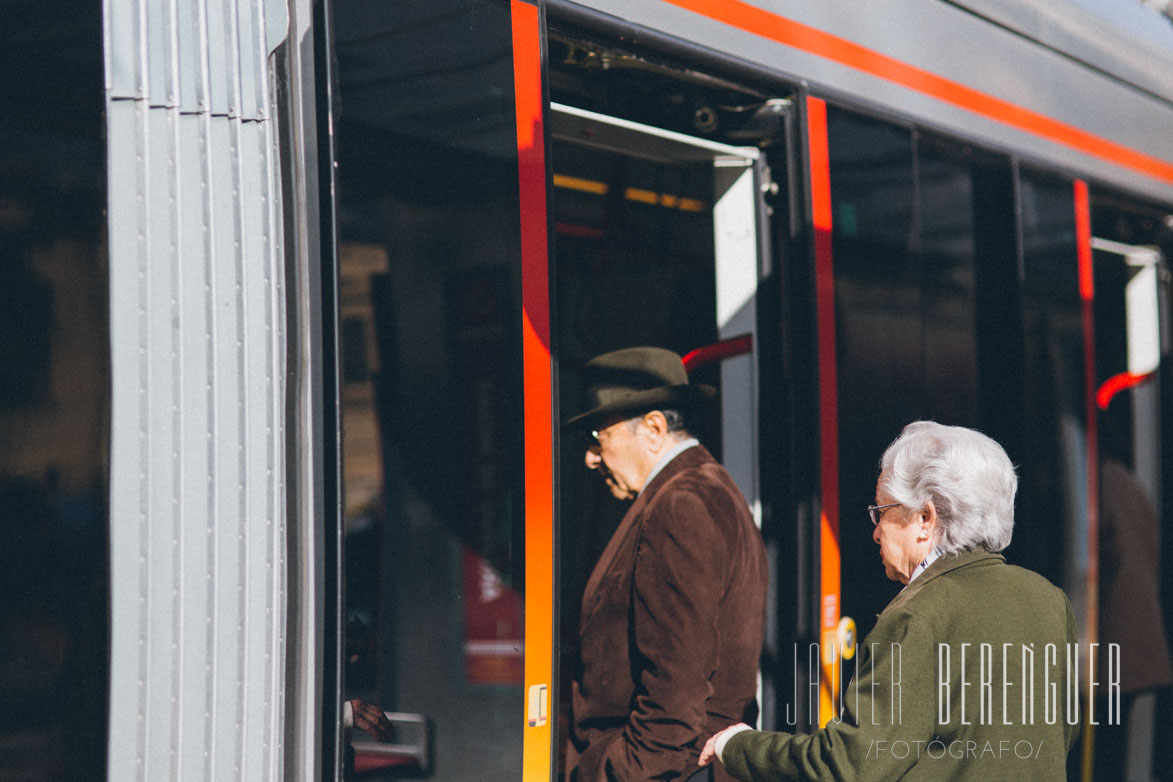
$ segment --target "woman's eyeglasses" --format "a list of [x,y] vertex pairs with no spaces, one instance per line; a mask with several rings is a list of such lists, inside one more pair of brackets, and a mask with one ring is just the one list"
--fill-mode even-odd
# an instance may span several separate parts
[[899,506],[901,503],[890,503],[892,504],[878,505],[868,505],[868,513],[873,526],[877,526],[883,515],[883,511],[890,508]]

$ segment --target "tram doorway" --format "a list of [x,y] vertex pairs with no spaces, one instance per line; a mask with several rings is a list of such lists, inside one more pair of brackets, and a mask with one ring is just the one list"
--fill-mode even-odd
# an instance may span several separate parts
[[[760,525],[758,458],[758,287],[767,259],[761,189],[769,174],[756,147],[736,147],[555,103],[550,110],[553,226],[555,231],[553,272],[559,391],[563,421],[581,410],[583,394],[581,367],[592,356],[620,348],[644,345],[665,347],[685,356],[691,381],[718,387],[718,399],[693,431],[733,475]],[[562,726],[566,724],[583,588],[597,560],[626,509],[582,463],[587,439],[572,431],[561,438],[559,483],[560,497],[560,595]],[[723,359],[706,362],[691,351],[721,343]]]

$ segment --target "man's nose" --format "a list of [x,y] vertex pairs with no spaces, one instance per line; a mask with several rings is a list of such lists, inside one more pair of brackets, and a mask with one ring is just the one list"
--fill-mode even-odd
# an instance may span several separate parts
[[585,451],[584,461],[587,468],[592,470],[597,469],[602,460],[599,451],[599,447],[596,445],[592,445]]
[[873,527],[873,532],[872,536],[873,540],[876,544],[880,544],[879,533],[879,528],[878,524]]

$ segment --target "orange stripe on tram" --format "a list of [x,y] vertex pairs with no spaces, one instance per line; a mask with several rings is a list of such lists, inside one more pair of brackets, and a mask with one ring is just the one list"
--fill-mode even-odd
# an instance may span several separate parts
[[541,31],[537,7],[515,0],[511,4],[519,177],[523,321],[522,325],[523,359],[525,472],[525,615],[523,780],[546,780],[550,779],[552,738],[549,716],[553,652],[553,440],[552,369],[550,349],[550,319],[545,155],[543,136],[543,101],[541,75]]
[[832,216],[826,102],[808,97],[806,107],[815,261],[820,413],[821,483],[822,509],[820,527],[820,596],[819,611],[821,672],[820,683],[819,724],[824,726],[837,709],[838,676],[839,672],[837,641],[841,607],[841,556],[839,542],[837,378],[832,237]]
[[[1080,641],[1084,644],[1096,643],[1098,634],[1098,570],[1099,484],[1095,361],[1094,284],[1090,203],[1087,181],[1076,180],[1073,186],[1079,289],[1081,301],[1084,366],[1086,475],[1087,481],[1087,520],[1085,593],[1086,613],[1082,623]],[[1083,735],[1082,779],[1090,780],[1093,768],[1093,728],[1084,714]]]

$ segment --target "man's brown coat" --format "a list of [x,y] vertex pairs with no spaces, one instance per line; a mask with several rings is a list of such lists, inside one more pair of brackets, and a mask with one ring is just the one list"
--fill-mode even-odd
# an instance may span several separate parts
[[696,761],[709,735],[728,725],[757,718],[756,679],[763,636],[767,571],[764,547],[744,499],[731,477],[702,446],[693,446],[673,458],[637,496],[599,560],[584,590],[579,637],[579,663],[573,684],[573,711],[567,767],[568,779],[581,781],[683,779],[696,770]]

